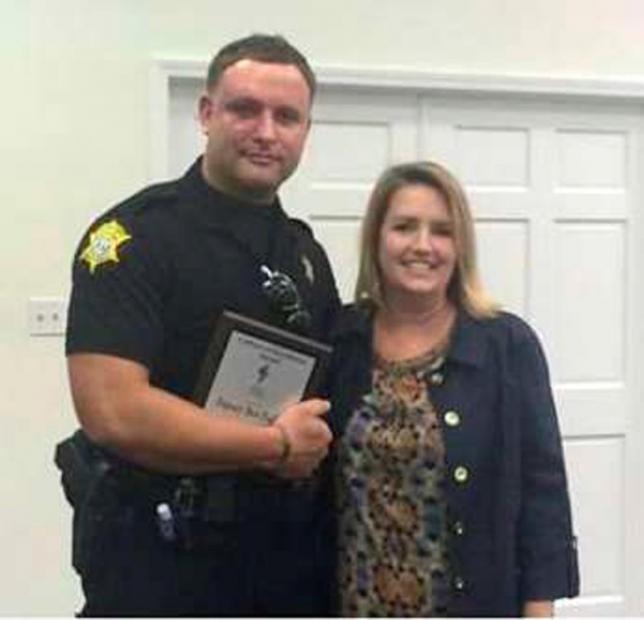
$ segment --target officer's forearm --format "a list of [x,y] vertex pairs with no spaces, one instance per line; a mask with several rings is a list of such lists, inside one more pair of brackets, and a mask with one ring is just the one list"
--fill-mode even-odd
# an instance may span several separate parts
[[92,439],[134,463],[166,473],[198,473],[255,467],[262,463],[279,460],[283,451],[282,437],[277,429],[249,424],[230,417],[209,415],[202,409],[183,399],[149,385],[146,369],[136,363],[109,356],[89,354],[75,354],[69,358],[69,372],[76,409],[83,428]]
[[127,459],[147,467],[170,473],[199,473],[254,468],[266,461],[278,461],[282,453],[282,440],[277,429],[250,424],[225,415],[215,416],[206,414],[204,410],[182,399],[156,388],[149,388],[132,400],[131,407],[134,414],[126,432],[120,434],[118,444],[110,446]]

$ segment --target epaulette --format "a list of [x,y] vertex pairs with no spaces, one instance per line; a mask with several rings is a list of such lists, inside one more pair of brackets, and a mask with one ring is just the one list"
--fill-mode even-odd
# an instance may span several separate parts
[[[87,260],[92,272],[96,266],[104,262],[99,253],[109,250],[109,257],[113,256],[111,252],[115,252],[119,244],[124,242],[131,238],[128,224],[124,229],[123,222],[129,222],[149,209],[167,206],[177,201],[179,197],[178,185],[177,181],[171,181],[148,186],[110,208],[95,219],[85,231],[75,253],[75,262],[82,252],[87,252]],[[98,240],[92,241],[92,234],[98,232]],[[97,243],[99,247],[92,250],[92,243]],[[105,250],[106,238],[110,245]]]
[[369,338],[371,333],[373,318],[375,307],[368,302],[363,302],[359,304],[353,303],[345,305],[340,311],[332,328],[330,338],[332,340],[339,340],[351,337],[356,337]]
[[176,180],[151,185],[146,187],[114,206],[111,210],[112,214],[117,214],[123,211],[126,211],[131,214],[145,209],[166,205],[177,200],[179,196],[178,184]]
[[303,230],[311,237],[315,236],[314,235],[313,231],[310,225],[306,222],[300,219],[296,218],[289,218],[289,222],[293,223],[299,228]]

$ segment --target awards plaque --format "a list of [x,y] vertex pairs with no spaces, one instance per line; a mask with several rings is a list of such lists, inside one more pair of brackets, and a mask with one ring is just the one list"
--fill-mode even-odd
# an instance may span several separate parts
[[234,415],[246,421],[262,424],[270,424],[286,406],[316,394],[321,385],[327,369],[332,348],[319,342],[230,311],[224,311],[215,326],[199,376],[192,400],[210,412]]

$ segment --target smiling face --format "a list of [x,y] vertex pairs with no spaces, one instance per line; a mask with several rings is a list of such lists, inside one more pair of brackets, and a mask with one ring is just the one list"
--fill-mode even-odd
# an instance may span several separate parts
[[311,93],[306,81],[298,68],[293,65],[261,62],[244,59],[229,66],[211,92],[201,98],[199,106],[200,123],[207,140],[202,169],[206,180],[217,189],[237,197],[257,202],[271,202],[282,182],[291,175],[299,163],[310,124]]
[[430,186],[418,183],[405,185],[394,191],[389,200],[389,205],[381,226],[378,247],[378,263],[383,296],[389,302],[402,298],[412,298],[441,303],[446,300],[448,288],[456,267],[457,256],[452,219],[445,199],[441,192]]

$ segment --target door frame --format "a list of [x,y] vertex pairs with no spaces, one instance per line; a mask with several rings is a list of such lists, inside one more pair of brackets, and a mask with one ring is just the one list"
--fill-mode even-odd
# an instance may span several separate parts
[[[628,107],[641,122],[637,131],[637,143],[632,147],[637,168],[629,171],[633,176],[633,193],[639,204],[631,204],[631,225],[628,237],[627,260],[633,271],[629,276],[631,286],[627,292],[626,309],[628,319],[625,329],[627,347],[625,380],[630,387],[631,398],[628,406],[623,465],[624,469],[625,520],[624,526],[624,614],[631,616],[644,615],[644,530],[640,524],[644,522],[644,495],[641,491],[644,481],[644,414],[636,415],[644,409],[644,322],[635,318],[644,316],[644,189],[644,81],[525,75],[476,74],[413,70],[401,67],[379,67],[340,65],[314,65],[320,88],[344,88],[413,93],[420,96],[439,93],[472,97],[491,94],[512,98],[529,98],[533,101],[559,101],[592,103],[599,105]],[[169,147],[168,124],[171,90],[183,83],[202,83],[207,69],[208,59],[163,58],[151,59],[149,85],[149,180],[155,182],[168,177]],[[612,596],[606,598],[607,610],[611,607]],[[597,605],[602,608],[602,600],[596,600]]]

